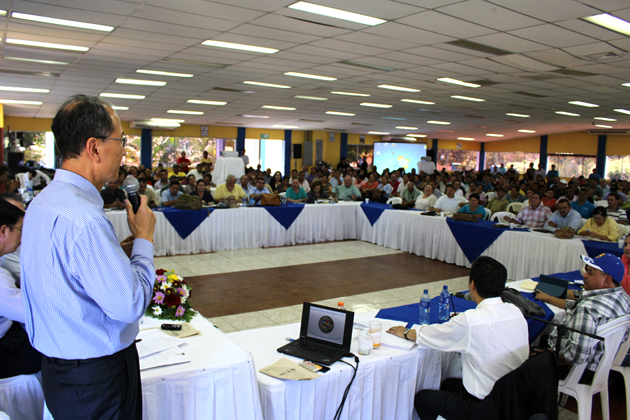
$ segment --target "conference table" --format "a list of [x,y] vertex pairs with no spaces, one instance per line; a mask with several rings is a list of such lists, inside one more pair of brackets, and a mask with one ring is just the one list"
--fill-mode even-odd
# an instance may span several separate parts
[[[542,274],[572,271],[580,268],[582,264],[579,256],[583,254],[594,256],[606,251],[620,256],[622,252],[615,243],[598,242],[576,237],[572,239],[558,239],[554,235],[522,229],[500,229],[493,227],[494,222],[482,220],[477,223],[460,222],[440,216],[428,217],[422,211],[408,210],[396,210],[384,204],[374,203],[340,202],[333,204],[284,205],[279,207],[241,207],[229,209],[206,208],[196,211],[156,208],[155,256],[204,253],[249,248],[270,247],[344,240],[360,240],[469,268],[473,260],[482,254],[492,257],[505,264],[510,279],[530,278]],[[108,211],[107,215],[119,239],[123,239],[130,234],[125,211]]]

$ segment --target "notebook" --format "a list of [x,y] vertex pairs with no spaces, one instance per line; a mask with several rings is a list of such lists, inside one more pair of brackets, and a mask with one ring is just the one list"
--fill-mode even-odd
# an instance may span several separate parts
[[551,296],[563,299],[566,299],[567,291],[569,281],[545,275],[540,275],[539,281],[536,289],[537,289]]
[[300,332],[300,338],[277,349],[278,352],[315,362],[319,364],[330,365],[350,353],[354,318],[354,313],[342,310],[304,302]]

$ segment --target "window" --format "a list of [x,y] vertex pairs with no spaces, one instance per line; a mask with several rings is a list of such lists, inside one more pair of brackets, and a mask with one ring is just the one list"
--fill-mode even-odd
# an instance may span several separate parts
[[[365,159],[367,161],[368,167],[372,165],[373,161],[374,149],[374,145],[354,144],[348,144],[347,147],[347,154],[346,152],[347,163],[354,168],[359,167]],[[390,170],[394,170],[396,168],[389,168]],[[379,167],[378,169],[382,171]]]
[[550,170],[552,164],[555,164],[561,178],[569,178],[583,176],[588,177],[596,166],[596,156],[584,155],[567,155],[558,154],[554,155],[549,155],[547,168]]
[[494,166],[500,167],[502,162],[508,170],[512,164],[514,167],[518,173],[525,173],[528,168],[530,163],[534,163],[535,169],[538,169],[538,164],[540,160],[540,153],[510,152],[486,152],[485,155],[486,160],[485,163],[485,168],[490,169]]
[[186,152],[187,158],[194,164],[201,161],[202,157],[204,151],[208,151],[210,159],[214,162],[217,155],[217,150],[235,150],[236,139],[221,139],[201,137],[174,137],[154,136],[152,140],[152,166],[155,167],[161,162],[165,167],[171,167],[176,161],[182,151]]
[[606,161],[605,178],[610,179],[624,179],[626,180],[630,179],[630,156],[626,155],[615,155],[611,156],[607,156]]
[[12,132],[5,132],[4,142],[5,154],[5,164],[8,160],[8,156],[9,152],[24,152],[24,161],[34,161],[44,167],[51,168],[55,168],[54,143],[54,137],[52,132]]
[[439,171],[445,168],[448,171],[461,171],[464,167],[467,170],[478,168],[479,151],[444,149],[438,149],[436,166]]
[[246,154],[249,158],[249,166],[255,168],[260,164],[261,166],[261,170],[264,171],[268,168],[272,169],[272,174],[278,171],[284,174],[284,160],[285,144],[284,140],[254,139],[245,139],[245,144]]

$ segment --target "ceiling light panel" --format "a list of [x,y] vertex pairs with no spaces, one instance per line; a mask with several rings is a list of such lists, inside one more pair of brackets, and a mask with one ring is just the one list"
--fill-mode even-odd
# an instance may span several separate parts
[[103,97],[115,98],[124,99],[135,99],[140,100],[145,99],[145,96],[141,95],[128,94],[110,93],[101,93],[100,96]]
[[460,80],[449,78],[441,78],[436,80],[446,83],[458,85],[468,87],[474,88],[478,88],[482,86],[481,85],[472,83],[465,82]]
[[534,133],[537,131],[533,130],[521,129],[522,130],[518,130],[518,132],[527,133]]
[[610,121],[617,121],[616,119],[603,117],[594,117],[595,120]]
[[42,101],[34,101],[20,100],[16,100],[0,99],[0,103],[5,104],[27,105],[42,105]]
[[161,71],[151,70],[140,69],[136,70],[137,73],[158,75],[172,77],[176,77],[189,78],[194,76],[193,74],[179,73]]
[[227,102],[219,101],[196,100],[193,99],[187,101],[187,103],[196,104],[207,105],[218,106],[222,106],[227,104]]
[[261,82],[251,81],[244,81],[243,83],[245,84],[252,85],[268,87],[283,89],[290,89],[291,87],[292,86],[275,84]]
[[394,128],[402,130],[417,130],[418,128],[419,127],[402,126],[397,126]]
[[407,136],[409,137],[424,138],[427,136],[424,134],[408,134]]
[[271,54],[275,53],[279,51],[278,49],[263,47],[235,43],[219,41],[211,40],[207,40],[201,43],[203,45],[222,48],[232,49],[244,51],[262,53],[267,54]]
[[116,83],[125,84],[139,85],[154,86],[164,86],[168,83],[161,81],[155,81],[147,80],[133,79],[119,78],[115,81]]
[[569,112],[561,111],[555,111],[556,115],[557,114],[568,116],[580,116],[580,114],[573,113]]
[[460,140],[471,141],[475,140],[474,138],[464,137],[459,137],[456,139]]
[[296,108],[292,107],[277,106],[271,105],[265,105],[261,107],[265,109],[281,110],[292,111],[296,110]]
[[43,60],[26,58],[16,57],[12,57],[2,56],[1,58],[6,60],[10,60],[28,62],[43,64],[58,65],[64,65],[66,66],[71,64],[72,63],[66,62],[55,61],[47,60]]
[[579,101],[570,101],[569,104],[570,104],[587,107],[599,107],[599,105],[585,102]]
[[337,91],[332,91],[329,93],[340,95],[352,96],[367,97],[371,96],[372,95],[360,93],[347,92]]
[[368,134],[377,135],[388,135],[391,133],[387,132],[381,132],[375,131],[371,131],[369,132],[368,133]]
[[383,84],[376,87],[386,89],[392,90],[410,92],[420,92],[420,90],[419,89],[409,88],[391,85]]
[[167,113],[172,114],[179,114],[198,115],[203,115],[204,113],[205,112],[197,111],[179,110],[168,110]]
[[112,110],[113,109],[117,111],[124,111],[129,109],[129,107],[121,106],[112,106]]
[[357,114],[351,113],[342,112],[334,111],[328,111],[325,113],[331,115],[348,116],[354,116]]
[[0,86],[0,91],[24,92],[31,93],[48,93],[49,89],[28,88],[24,87],[16,87],[4,86]]
[[302,11],[325,16],[371,26],[379,25],[386,22],[386,20],[351,12],[329,7],[301,1],[288,6],[289,8]]
[[614,109],[615,113],[616,112],[627,114],[630,115],[630,110],[622,109]]
[[338,78],[323,76],[310,74],[294,72],[285,72],[284,75],[298,77],[328,81],[334,81]]
[[524,114],[510,113],[506,113],[507,116],[510,116],[522,118],[528,118],[531,116],[529,115]]
[[391,105],[386,104],[372,103],[364,102],[359,104],[362,106],[379,108],[390,108],[393,106]]
[[429,124],[445,125],[449,125],[451,124],[450,122],[442,121],[431,120],[426,122]]
[[491,134],[486,134],[486,136],[493,137],[504,137],[504,135],[500,134],[495,134],[489,133]]
[[432,102],[426,101],[407,99],[401,99],[402,102],[412,103],[423,104],[427,104],[432,105],[436,103]]
[[12,12],[11,15],[12,18],[57,25],[73,27],[92,30],[106,32],[111,32],[115,27],[110,26],[87,23],[78,21],[66,20],[28,14],[16,12]]
[[324,101],[329,100],[329,98],[321,97],[305,96],[301,95],[297,95],[293,98],[309,100]]
[[624,20],[614,16],[607,13],[595,15],[582,18],[589,22],[605,28],[625,35],[630,37],[630,22]]
[[613,126],[598,124],[594,125],[597,127],[604,128],[613,128]]
[[53,49],[57,49],[71,51],[85,52],[89,50],[89,47],[76,46],[72,45],[43,42],[24,40],[10,38],[6,38],[6,44],[28,46]]
[[486,100],[484,99],[476,98],[464,96],[456,95],[452,95],[451,98],[459,99],[464,100],[478,102],[483,102]]

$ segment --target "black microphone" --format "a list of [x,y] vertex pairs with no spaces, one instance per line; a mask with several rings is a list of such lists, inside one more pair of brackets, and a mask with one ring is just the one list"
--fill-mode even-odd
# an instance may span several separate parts
[[123,182],[123,188],[126,192],[128,196],[128,200],[129,200],[132,206],[134,213],[137,213],[140,203],[140,199],[138,191],[139,191],[139,183],[137,179],[129,175]]
[[454,296],[461,299],[465,299],[467,301],[471,301],[471,299],[470,292],[457,292],[459,293],[455,293]]

